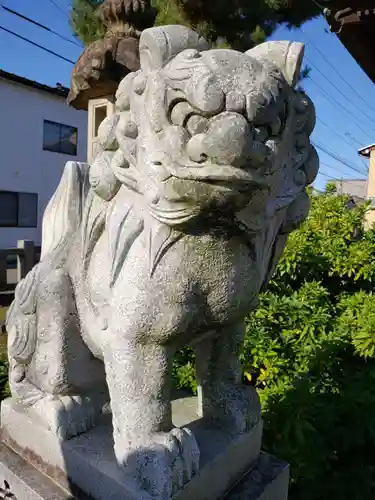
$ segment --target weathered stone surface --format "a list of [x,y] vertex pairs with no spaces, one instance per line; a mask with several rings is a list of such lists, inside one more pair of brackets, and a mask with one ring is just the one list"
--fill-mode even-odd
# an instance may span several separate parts
[[139,43],[141,70],[128,75],[119,86],[116,98],[117,113],[100,126],[100,151],[91,166],[69,162],[61,182],[44,215],[42,260],[17,288],[16,298],[8,317],[10,376],[13,399],[61,441],[61,449],[68,450],[78,435],[89,436],[91,428],[101,422],[101,407],[110,400],[113,424],[113,442],[119,477],[131,477],[139,491],[145,491],[155,500],[168,500],[193,487],[204,467],[204,453],[196,426],[179,427],[172,422],[170,366],[175,351],[186,344],[194,348],[199,382],[198,412],[207,428],[238,443],[260,428],[260,404],[255,388],[242,386],[239,353],[244,337],[244,316],[257,306],[258,294],[267,284],[286,244],[288,233],[300,225],[308,213],[309,199],[304,189],[316,176],[319,161],[309,139],[315,123],[314,107],[305,94],[294,89],[303,55],[303,45],[277,41],[244,54],[230,50],[211,50],[198,34],[179,25],[144,30]]
[[[2,440],[8,447],[13,449],[39,471],[45,473],[65,490],[75,494],[78,488],[87,495],[99,500],[138,500],[150,498],[146,491],[142,492],[129,474],[125,474],[118,468],[113,451],[113,434],[110,414],[103,415],[95,428],[75,438],[62,442],[42,422],[9,399],[3,402],[1,415],[2,427]],[[234,437],[220,429],[209,428],[196,414],[197,404],[196,398],[184,398],[174,401],[173,421],[175,425],[189,427],[196,437],[200,450],[200,471],[174,498],[178,500],[215,500],[222,497],[232,486],[236,484],[256,461],[260,453],[262,426],[260,421],[250,432]]]
[[288,496],[289,472],[289,468],[288,464],[265,453],[261,453],[256,464],[250,471],[228,495],[225,500],[287,500]]
[[70,91],[68,98],[68,103],[77,109],[88,109],[88,100],[105,96],[115,94],[119,83],[128,73],[139,69],[139,55],[138,48],[139,42],[138,38],[128,37],[112,36],[111,38],[107,38],[94,42],[86,48],[77,61],[72,72]]
[[[92,500],[92,498],[77,490],[73,494],[61,488],[33,466],[22,458],[7,446],[0,444],[0,483],[4,486],[0,487],[0,498],[18,500]],[[225,498],[229,500],[287,500],[289,470],[286,464],[266,454],[262,453],[254,466]],[[131,500],[131,497],[122,497],[121,500]],[[105,499],[116,499],[108,494]]]
[[156,13],[150,4],[149,0],[105,0],[98,10],[98,14],[107,29],[105,37],[90,44],[80,56],[72,72],[70,93],[67,102],[77,109],[88,109],[88,100],[113,94],[115,93],[120,82],[128,73],[139,70],[139,37],[142,30],[153,25]]
[[73,500],[71,493],[61,488],[44,474],[39,471],[29,462],[25,460],[10,448],[4,444],[0,444],[0,499],[25,500]]

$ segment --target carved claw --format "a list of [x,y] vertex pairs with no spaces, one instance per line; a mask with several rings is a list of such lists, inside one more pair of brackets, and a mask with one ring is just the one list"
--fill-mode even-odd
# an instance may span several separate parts
[[97,409],[89,397],[81,396],[46,396],[31,407],[29,411],[36,414],[60,440],[67,440],[87,431],[95,425],[96,417],[98,413]]
[[142,489],[149,493],[154,500],[163,500],[167,498],[171,498],[181,490],[185,484],[189,482],[199,470],[199,449],[194,436],[190,430],[185,428],[183,429],[176,428],[168,433],[156,433],[150,438],[149,442],[144,444],[133,451],[128,450],[125,455],[122,449],[122,459],[117,444],[116,449],[116,455],[120,463],[126,466],[128,472],[131,470],[135,474]]

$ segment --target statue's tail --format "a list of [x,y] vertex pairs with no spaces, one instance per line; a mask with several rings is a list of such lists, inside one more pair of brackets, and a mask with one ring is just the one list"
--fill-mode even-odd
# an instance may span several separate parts
[[42,231],[42,242],[41,259],[61,246],[71,236],[75,233],[81,224],[83,211],[85,202],[89,188],[89,165],[85,163],[75,162],[67,162],[60,182],[54,194],[46,207],[43,218]]

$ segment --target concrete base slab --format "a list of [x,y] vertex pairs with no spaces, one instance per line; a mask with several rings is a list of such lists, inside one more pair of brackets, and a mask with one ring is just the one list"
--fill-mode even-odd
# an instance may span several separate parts
[[44,474],[39,471],[27,461],[4,444],[0,444],[0,499],[27,500],[73,500],[74,498],[70,492],[64,490]]
[[[4,444],[0,444],[0,499],[25,500],[93,500],[93,498],[81,492],[69,492],[63,489]],[[288,465],[267,454],[262,453],[254,466],[223,500],[287,500],[288,494],[289,470]],[[124,495],[121,500],[129,500]]]
[[[136,485],[117,465],[114,457],[111,418],[110,414],[104,415],[99,425],[88,432],[65,442],[61,442],[54,437],[48,429],[8,399],[2,403],[1,420],[3,446],[2,451],[8,458],[4,458],[0,452],[0,471],[6,481],[15,483],[16,472],[9,476],[15,456],[26,461],[26,470],[31,467],[62,492],[53,498],[57,500],[72,498],[91,498],[97,500],[138,500],[151,498],[147,493],[139,491]],[[208,429],[195,413],[196,403],[195,398],[187,398],[174,403],[174,421],[177,426],[189,426],[195,435],[201,450],[201,471],[177,496],[175,500],[217,500],[221,498],[239,482],[254,465],[259,457],[262,433],[262,423],[255,426],[252,431],[235,439],[219,430]],[[25,496],[21,487],[21,495],[17,500],[44,498],[43,496]],[[13,457],[13,462],[9,463],[9,455]],[[277,500],[284,500],[284,497],[276,497]]]
[[278,459],[268,454],[262,452],[259,457],[255,465],[236,486],[228,494],[224,500],[287,500],[288,496],[289,482],[289,465],[285,462]]

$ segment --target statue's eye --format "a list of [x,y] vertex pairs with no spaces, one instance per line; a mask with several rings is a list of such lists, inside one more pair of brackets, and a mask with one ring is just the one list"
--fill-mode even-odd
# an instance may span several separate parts
[[203,133],[207,130],[208,120],[204,117],[198,114],[196,110],[185,100],[176,102],[171,106],[170,111],[170,120],[172,124],[178,126],[186,128],[190,135],[195,135]]
[[186,101],[180,101],[171,107],[170,112],[170,120],[173,125],[182,126],[183,128],[186,124],[190,116],[194,115],[194,110],[192,106]]

